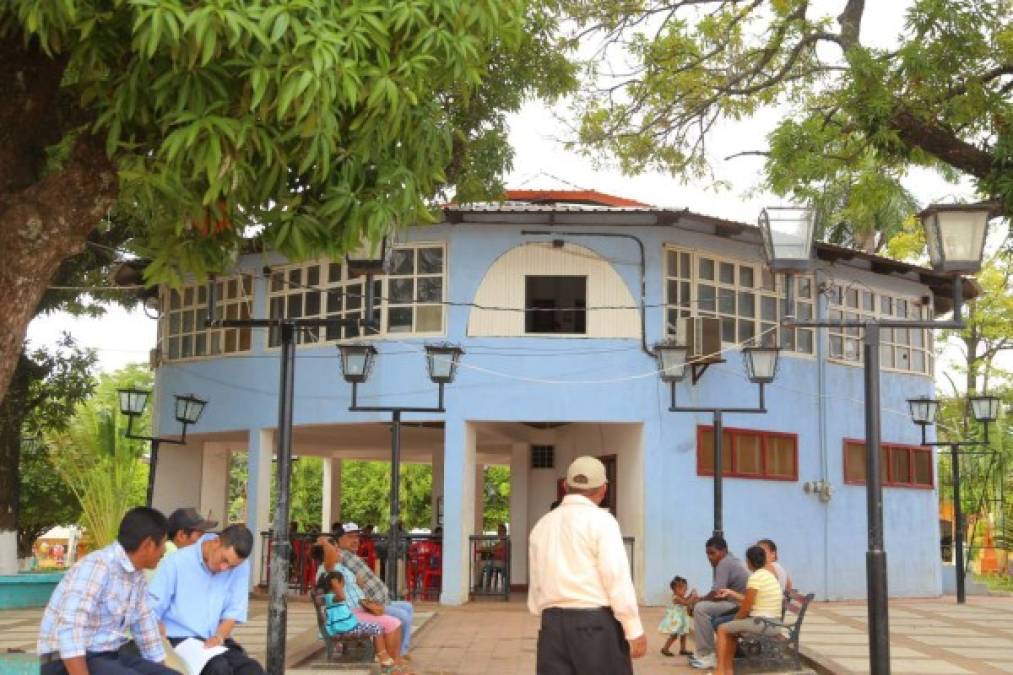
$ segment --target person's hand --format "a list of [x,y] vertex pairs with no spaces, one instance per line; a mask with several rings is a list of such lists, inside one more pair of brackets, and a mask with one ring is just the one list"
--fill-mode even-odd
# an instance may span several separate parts
[[204,641],[204,647],[207,649],[223,645],[224,640],[221,636],[216,634]]
[[633,640],[628,640],[630,648],[630,654],[631,658],[636,659],[643,657],[646,654],[647,646],[646,632]]
[[722,599],[729,597],[729,589],[719,589],[715,591],[714,596],[715,598]]

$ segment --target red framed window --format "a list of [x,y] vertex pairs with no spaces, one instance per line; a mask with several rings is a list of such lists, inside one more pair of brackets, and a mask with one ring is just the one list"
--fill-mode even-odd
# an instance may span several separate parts
[[[881,443],[880,468],[884,486],[930,489],[934,487],[933,468],[933,454],[931,448],[893,443]],[[864,440],[852,439],[844,439],[844,479],[846,484],[864,485],[866,476],[866,448]]]
[[[798,481],[798,438],[796,434],[725,427],[723,431],[722,462],[722,476],[730,477],[791,481]],[[714,438],[713,427],[700,425],[698,429],[697,448],[697,474],[703,476],[712,476],[714,472],[713,454],[714,450]]]

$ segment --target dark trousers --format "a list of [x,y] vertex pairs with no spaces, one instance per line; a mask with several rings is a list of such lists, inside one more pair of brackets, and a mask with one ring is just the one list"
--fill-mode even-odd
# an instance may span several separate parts
[[[264,675],[264,669],[257,661],[247,655],[244,649],[231,638],[227,638],[223,645],[229,650],[224,653],[209,660],[202,670],[200,675]],[[170,637],[169,642],[174,646],[186,639]]]
[[540,629],[537,642],[537,675],[633,675],[629,644],[625,638],[622,627],[610,610],[605,608],[578,609],[548,608],[542,612]]
[[[95,653],[89,652],[86,656],[87,667],[91,675],[178,675],[176,671],[159,664],[146,660],[134,649],[125,648],[117,651]],[[58,660],[40,666],[40,675],[66,675],[67,671],[62,661]]]

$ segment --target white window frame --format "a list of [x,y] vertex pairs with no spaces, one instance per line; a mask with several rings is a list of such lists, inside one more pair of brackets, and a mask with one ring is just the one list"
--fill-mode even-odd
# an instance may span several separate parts
[[[919,296],[875,290],[857,282],[837,282],[832,286],[828,303],[828,319],[832,321],[843,319],[855,320],[876,319],[929,319],[932,315],[931,298],[928,304],[923,304]],[[880,352],[881,368],[886,371],[931,377],[934,373],[934,351],[933,330],[924,328],[903,328],[897,329],[881,328]],[[864,360],[861,328],[838,329],[827,328],[827,360],[842,365],[861,366]],[[907,353],[908,368],[896,367],[896,356],[903,351]],[[922,354],[922,367],[919,371],[911,367],[916,351]],[[922,345],[916,346],[912,344],[915,334],[920,334]],[[897,314],[900,303],[904,303],[903,315]],[[896,339],[902,335],[906,335],[906,342]]]
[[[219,328],[209,329],[203,326],[207,311],[207,284],[189,283],[178,289],[163,287],[160,291],[161,315],[158,324],[158,349],[160,356],[165,362],[174,363],[202,360],[252,352],[252,328]],[[217,318],[240,319],[251,318],[253,306],[253,278],[248,273],[217,279]],[[172,356],[172,340],[191,339],[191,354]],[[200,337],[205,341],[205,353],[197,354],[197,344]],[[193,323],[188,331],[181,330],[188,313]],[[172,332],[172,321],[174,314],[180,317],[177,332]],[[174,293],[179,297],[180,303],[175,309],[171,306]],[[233,348],[227,350],[227,344],[232,340]],[[245,336],[246,348],[240,348]],[[181,340],[179,348],[181,355],[183,342]]]
[[[402,251],[411,249],[413,257],[413,270],[411,274],[384,274],[374,279],[374,307],[378,309],[379,327],[368,334],[371,339],[395,339],[403,337],[444,337],[447,331],[448,258],[446,242],[437,241],[399,243],[394,249]],[[329,291],[346,288],[344,300],[347,301],[349,294],[359,295],[359,308],[347,309],[343,301],[340,317],[349,318],[356,314],[364,317],[363,308],[365,300],[365,277],[349,278],[347,264],[323,258],[311,262],[274,266],[267,287],[267,311],[272,317],[276,306],[272,301],[295,295],[303,295],[301,316],[322,318],[332,314],[328,311]],[[418,279],[424,278],[441,278],[441,295],[439,301],[419,302],[413,299],[412,303],[391,303],[389,294],[392,282],[413,278],[413,292]],[[297,344],[309,346],[332,344],[353,337],[347,327],[341,330],[342,337],[329,338],[325,328],[301,331]],[[305,295],[312,290],[282,281],[276,284],[274,280],[276,276],[287,279],[290,272],[296,269],[304,270],[300,276],[300,285],[318,287],[321,297],[315,314],[305,314]],[[440,248],[442,257],[442,271],[438,273],[417,273],[417,249]],[[417,331],[418,307],[439,307],[441,327],[440,331]],[[389,315],[391,308],[412,307],[412,331],[389,331]],[[321,271],[316,284],[308,284],[305,270],[318,265]],[[274,341],[273,330],[268,332],[267,349],[272,350],[280,348]],[[337,280],[330,279],[332,266],[340,267],[342,277]],[[288,316],[287,300],[282,302],[283,316]],[[310,339],[314,335],[321,336],[316,339]]]
[[[754,341],[757,336],[773,329],[773,339],[763,337],[763,344],[779,344],[786,350],[803,357],[815,357],[815,330],[810,328],[784,329],[780,324],[784,286],[783,274],[772,279],[765,265],[756,261],[717,255],[708,250],[692,249],[666,244],[663,250],[663,322],[666,337],[674,335],[674,329],[669,322],[669,311],[677,312],[678,318],[693,317],[710,317],[735,320],[734,340],[724,340],[724,325],[722,325],[722,345],[736,345]],[[814,278],[807,275],[795,275],[796,290],[796,315],[801,319],[813,318],[816,309]],[[700,284],[715,288],[714,310],[701,310]],[[754,299],[753,317],[740,316],[738,312],[740,294],[751,293]],[[714,279],[702,279],[699,274],[701,257],[714,262]],[[732,294],[735,305],[735,313],[721,312],[720,305],[721,291]],[[775,316],[773,321],[763,318],[763,298],[774,300]],[[740,340],[739,322],[752,320],[752,337]],[[720,281],[721,264],[733,266],[733,282]],[[677,290],[680,296],[688,285],[690,296],[688,302],[682,297],[671,299],[670,282],[678,283]],[[810,351],[797,351],[796,344],[799,333],[809,337]],[[749,268],[752,272],[753,286],[742,285],[741,268]],[[678,276],[671,275],[669,266],[670,254],[674,254],[678,261]],[[688,258],[689,276],[683,276],[683,267]],[[793,338],[788,343],[787,336]]]

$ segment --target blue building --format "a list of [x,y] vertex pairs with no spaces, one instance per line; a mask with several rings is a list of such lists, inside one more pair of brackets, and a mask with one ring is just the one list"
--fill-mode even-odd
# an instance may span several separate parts
[[[405,415],[403,461],[433,464],[433,517],[444,527],[443,603],[457,604],[469,598],[469,536],[482,530],[482,467],[509,465],[512,582],[523,586],[527,577],[526,534],[557,497],[558,483],[571,459],[584,453],[604,457],[612,477],[609,504],[632,543],[633,573],[643,602],[667,602],[669,578],[678,573],[703,592],[712,576],[702,548],[712,529],[711,416],[668,412],[669,392],[660,380],[648,346],[694,329],[687,319],[714,319],[725,361],[710,366],[697,384],[679,384],[680,404],[754,406],[755,390],[743,374],[739,346],[759,341],[783,345],[777,378],[767,391],[767,415],[726,416],[724,521],[729,545],[739,555],[759,537],[774,538],[797,586],[825,599],[864,598],[866,530],[863,400],[860,336],[849,330],[781,329],[778,316],[784,280],[771,278],[761,259],[759,233],[754,226],[681,210],[660,209],[594,192],[511,192],[505,202],[447,207],[440,223],[399,232],[390,274],[376,280],[380,333],[367,337],[379,352],[371,379],[359,389],[360,402],[433,406],[436,392],[424,369],[423,346],[435,342],[454,342],[465,350],[457,380],[446,389],[446,415]],[[226,514],[228,458],[241,452],[248,463],[247,523],[256,531],[270,528],[270,481],[277,423],[278,337],[263,330],[204,328],[206,290],[196,285],[162,290],[156,385],[157,417],[171,433],[173,394],[195,393],[210,402],[184,446],[161,446],[154,496],[156,507],[198,506],[219,520]],[[886,531],[891,595],[932,596],[941,592],[936,464],[907,415],[906,398],[933,394],[933,337],[927,330],[884,331],[882,392]],[[336,343],[363,338],[347,328],[303,332],[297,349],[294,454],[325,457],[323,524],[340,519],[341,462],[345,459],[389,459],[388,415],[349,412],[350,388],[341,378]],[[794,279],[799,317],[932,316],[948,309],[952,281],[929,270],[846,249],[820,244],[816,272]],[[223,317],[306,316],[350,317],[363,314],[364,283],[340,261],[321,260],[292,264],[270,252],[242,255],[233,274],[219,279]]]

